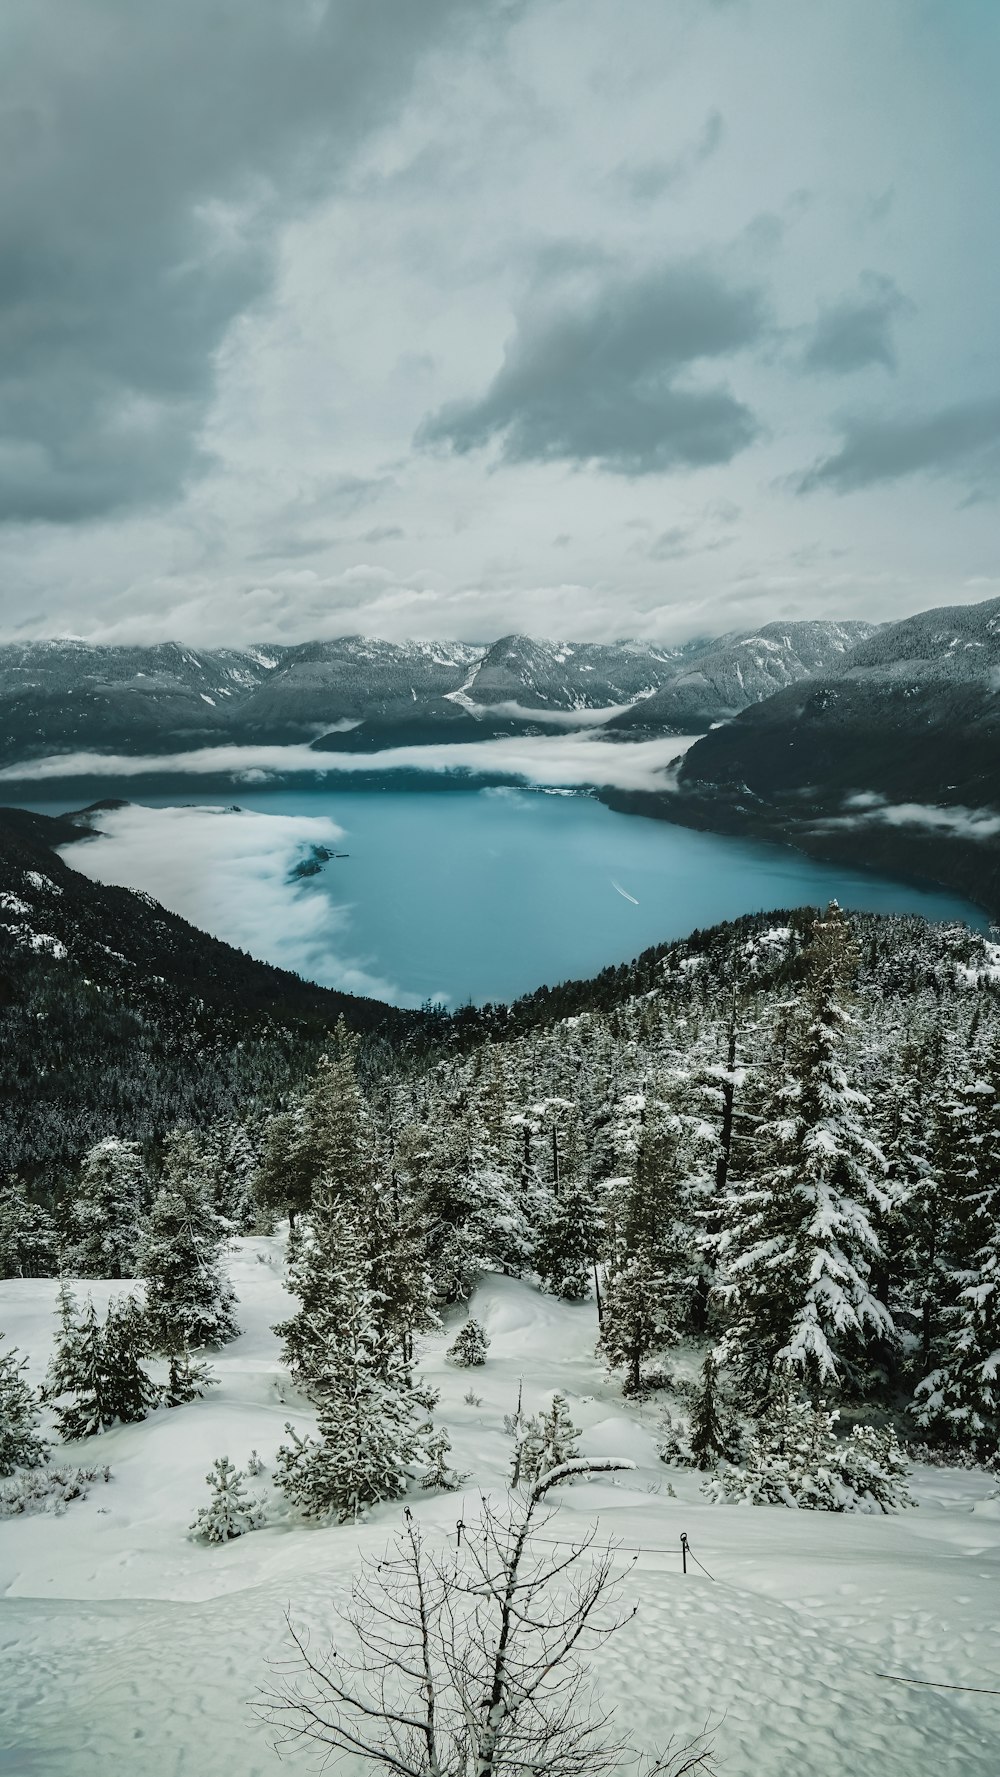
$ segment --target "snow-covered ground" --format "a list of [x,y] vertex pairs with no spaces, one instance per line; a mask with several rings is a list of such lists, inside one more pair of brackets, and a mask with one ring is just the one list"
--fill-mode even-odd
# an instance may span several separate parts
[[[426,1341],[420,1368],[442,1391],[437,1416],[449,1429],[458,1465],[472,1475],[467,1495],[414,1496],[420,1520],[445,1536],[474,1514],[476,1488],[502,1488],[511,1454],[501,1417],[514,1409],[520,1377],[529,1411],[562,1389],[589,1453],[631,1456],[639,1468],[613,1482],[583,1482],[562,1490],[550,1536],[598,1518],[598,1540],[620,1540],[622,1569],[640,1551],[625,1586],[640,1612],[601,1654],[600,1685],[639,1745],[692,1735],[713,1717],[721,1777],[995,1777],[1000,1767],[1000,1698],[898,1683],[879,1674],[1000,1690],[1000,1508],[984,1471],[916,1470],[918,1509],[883,1519],[712,1505],[700,1497],[697,1476],[660,1465],[653,1446],[657,1409],[625,1405],[594,1357],[595,1309],[554,1302],[521,1282],[489,1277],[472,1304],[492,1339],[485,1368],[456,1371],[442,1357],[454,1329]],[[272,1655],[281,1657],[285,1606],[318,1630],[332,1628],[361,1553],[378,1554],[399,1517],[399,1506],[382,1506],[366,1526],[317,1529],[293,1525],[276,1505],[273,1525],[221,1548],[205,1548],[186,1539],[212,1458],[227,1452],[241,1467],[254,1447],[270,1468],[287,1417],[301,1428],[311,1421],[284,1379],[270,1325],[286,1310],[280,1239],[237,1241],[230,1263],[245,1332],[215,1363],[220,1385],[205,1399],[64,1451],[67,1457],[112,1463],[112,1479],[64,1513],[0,1521],[0,1772],[27,1777],[256,1777],[309,1766],[286,1753],[280,1762],[248,1705]],[[55,1327],[53,1280],[0,1283],[0,1326],[42,1378]],[[680,1572],[680,1532],[710,1572]],[[93,1285],[99,1309],[120,1286]],[[471,1386],[483,1405],[462,1399]]]

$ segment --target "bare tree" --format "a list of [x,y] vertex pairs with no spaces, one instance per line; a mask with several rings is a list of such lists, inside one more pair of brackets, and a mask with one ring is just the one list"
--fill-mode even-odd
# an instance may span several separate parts
[[400,1777],[589,1777],[633,1767],[645,1777],[683,1777],[683,1773],[711,1771],[710,1748],[704,1737],[680,1749],[644,1759],[613,1732],[611,1712],[599,1705],[583,1661],[636,1613],[619,1608],[612,1549],[591,1554],[595,1529],[539,1553],[531,1538],[552,1519],[542,1506],[547,1494],[571,1474],[632,1468],[625,1459],[580,1459],[562,1464],[539,1479],[528,1494],[502,1510],[483,1499],[477,1523],[459,1526],[457,1549],[431,1553],[408,1509],[394,1545],[380,1562],[362,1569],[346,1614],[351,1643],[349,1651],[311,1652],[309,1635],[286,1617],[295,1652],[278,1670],[276,1687],[260,1697],[258,1712],[277,1732],[277,1745],[305,1741],[320,1749],[322,1762],[348,1756]]

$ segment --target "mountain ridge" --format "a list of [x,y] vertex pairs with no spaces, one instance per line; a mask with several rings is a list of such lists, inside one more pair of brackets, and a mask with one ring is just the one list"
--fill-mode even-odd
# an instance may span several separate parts
[[[691,704],[656,705],[674,681],[723,644],[703,637],[676,647],[628,640],[610,643],[560,642],[512,634],[488,644],[456,642],[387,642],[358,635],[292,645],[206,650],[166,642],[146,647],[88,643],[75,639],[0,644],[0,763],[10,764],[61,751],[172,752],[229,741],[235,744],[308,742],[361,725],[386,744],[405,731],[409,745],[419,743],[424,728],[436,738],[467,738],[483,732],[521,732],[547,715],[650,706],[632,725],[690,733]],[[822,666],[849,630],[870,632],[871,625],[785,624],[790,677]],[[719,684],[706,672],[698,702],[698,720],[704,728],[774,688],[766,663],[753,665],[749,682]]]

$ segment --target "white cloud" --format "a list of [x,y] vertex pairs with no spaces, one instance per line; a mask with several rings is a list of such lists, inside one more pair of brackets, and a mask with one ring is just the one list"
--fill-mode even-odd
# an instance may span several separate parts
[[[351,86],[365,128],[348,131],[339,105],[320,107],[339,152],[294,161],[309,189],[292,189],[274,131],[316,117],[315,58],[296,58],[275,110],[270,36],[297,35],[284,14],[358,26],[347,48],[376,63],[396,47],[373,44],[365,7],[250,8],[219,130],[204,127],[216,61],[198,61],[214,7],[149,8],[150,24],[119,43],[106,5],[94,11],[110,56],[75,56],[82,25],[68,0],[17,0],[10,41],[75,81],[107,74],[122,104],[88,109],[112,182],[91,179],[71,106],[51,109],[65,173],[50,194],[51,161],[20,128],[10,186],[25,167],[21,217],[30,237],[42,206],[31,201],[36,162],[66,239],[94,262],[88,292],[102,349],[161,375],[168,341],[142,297],[181,288],[213,346],[193,400],[199,420],[183,495],[102,520],[7,527],[0,633],[32,637],[72,629],[94,640],[291,641],[351,631],[488,640],[513,628],[582,639],[631,634],[666,639],[812,615],[880,617],[981,596],[976,583],[995,572],[995,512],[987,501],[964,507],[945,481],[914,479],[840,496],[829,485],[803,500],[791,491],[805,468],[836,453],[837,423],[829,381],[798,376],[802,329],[869,273],[904,290],[915,306],[896,342],[898,411],[932,413],[990,396],[1000,260],[988,228],[998,127],[992,80],[997,9],[850,0],[799,9],[790,33],[788,0],[708,6],[697,0],[586,0],[463,9],[478,28],[435,32],[443,6],[395,8],[439,47],[381,110]],[[544,461],[494,470],[481,455],[434,460],[411,449],[422,419],[494,381],[531,282],[554,266],[635,265],[705,255],[734,278],[767,290],[775,338],[725,371],[732,396],[762,420],[763,436],[733,463],[631,483],[593,469]],[[159,257],[148,248],[149,205],[177,184],[197,190],[224,246],[227,196],[268,172],[246,283],[218,290],[225,253],[171,267],[172,234]],[[59,352],[31,351],[33,306],[17,302],[16,325],[27,328],[14,399],[75,394]],[[134,142],[135,93],[165,122],[144,147],[158,159],[152,182],[116,145]],[[851,410],[867,416],[883,398],[879,362],[851,373]],[[58,428],[57,446],[86,479],[102,466],[65,443],[88,435],[86,389],[75,429]],[[638,524],[650,538],[697,538],[697,549],[633,550]],[[5,67],[20,104],[38,72],[9,53]],[[145,458],[134,428],[118,454],[139,483]],[[62,284],[43,326],[74,326]],[[79,228],[78,177],[102,228]],[[169,336],[183,369],[197,329]],[[29,258],[33,274],[63,263],[56,250]],[[53,494],[52,464],[37,463],[39,485]],[[105,364],[84,332],[87,367]],[[126,189],[140,208],[104,201]],[[738,524],[712,515],[738,505]]]
[[251,954],[331,987],[400,1004],[415,1003],[351,952],[350,904],[336,905],[327,893],[318,893],[291,875],[294,866],[317,846],[335,849],[343,831],[328,817],[276,815],[215,807],[154,808],[130,805],[100,812],[91,818],[101,837],[60,848],[65,863],[98,882],[151,892],[157,901],[201,929]]
[[96,777],[109,781],[156,776],[228,777],[235,783],[255,783],[286,776],[308,774],[316,778],[370,772],[419,771],[502,774],[534,785],[564,787],[606,786],[623,789],[664,791],[674,787],[670,768],[699,737],[672,736],[639,742],[616,742],[588,732],[535,738],[503,737],[481,742],[401,747],[373,753],[320,753],[307,746],[214,746],[183,753],[136,757],[84,752],[54,755],[0,770],[0,782],[37,783]]
[[846,805],[856,812],[820,823],[824,827],[841,827],[881,825],[899,828],[912,827],[980,841],[991,839],[1000,833],[1000,813],[990,808],[975,808],[959,805],[949,807],[913,803],[899,804],[886,804],[874,793],[862,792],[847,798]]

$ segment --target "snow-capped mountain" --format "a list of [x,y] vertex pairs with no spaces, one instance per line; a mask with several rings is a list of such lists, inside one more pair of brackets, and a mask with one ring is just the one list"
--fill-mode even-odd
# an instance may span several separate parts
[[351,723],[362,726],[356,743],[375,746],[401,737],[411,743],[484,730],[509,731],[550,714],[637,705],[619,725],[686,733],[727,717],[781,684],[827,666],[856,637],[871,634],[870,624],[812,624],[772,626],[752,637],[702,638],[676,648],[629,640],[613,643],[559,642],[512,634],[488,645],[460,642],[390,642],[358,635],[291,646],[206,650],[165,643],[150,647],[102,646],[73,639],[0,645],[0,761],[5,763],[62,750],[181,751],[229,738],[240,743],[302,741]]
[[839,670],[826,670],[742,711],[734,720],[707,733],[687,754],[680,773],[680,795],[669,816],[790,840],[806,849],[944,883],[993,908],[1000,896],[1000,598],[976,605],[934,609],[883,628],[843,657]]
[[837,669],[815,672],[808,682],[788,687],[766,702],[747,708],[727,726],[705,736],[688,755],[683,776],[715,783],[740,782],[759,794],[814,790],[819,797],[850,791],[876,793],[892,799],[965,804],[1000,803],[1000,698],[1000,598],[980,604],[931,610],[882,628],[843,657]]
[[497,640],[482,656],[464,688],[465,696],[478,706],[509,702],[544,709],[604,708],[646,697],[675,672],[679,663],[704,644],[697,643],[675,648],[629,641],[606,644],[548,641],[515,634]]
[[45,752],[96,746],[155,751],[162,744],[186,747],[218,736],[231,720],[233,711],[277,666],[284,650],[277,648],[195,650],[171,642],[145,647],[88,644],[71,638],[50,641],[0,644],[0,753],[6,760]]
[[876,633],[876,625],[862,621],[834,622],[815,620],[766,625],[754,633],[726,636],[706,645],[674,671],[656,693],[613,721],[612,728],[674,728],[680,731],[695,732],[731,718],[750,705],[758,703],[791,684],[830,670]]

